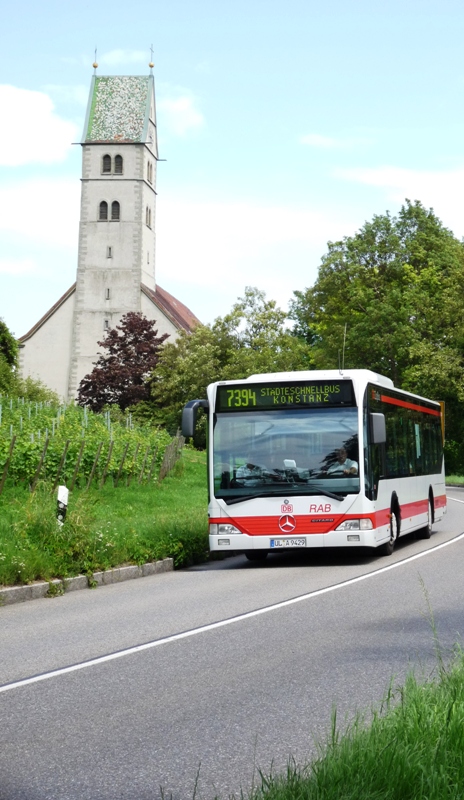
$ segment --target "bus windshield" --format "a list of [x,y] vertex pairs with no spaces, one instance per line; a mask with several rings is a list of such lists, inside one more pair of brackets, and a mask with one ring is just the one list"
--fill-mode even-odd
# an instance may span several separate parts
[[214,429],[213,452],[214,496],[230,503],[257,496],[310,495],[321,494],[343,498],[347,493],[359,493],[358,415],[356,407],[333,407],[329,408],[302,408],[243,411],[239,413],[217,412]]

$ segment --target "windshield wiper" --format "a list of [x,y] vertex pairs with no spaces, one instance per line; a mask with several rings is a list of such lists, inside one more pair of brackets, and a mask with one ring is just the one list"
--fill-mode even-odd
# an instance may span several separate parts
[[244,501],[246,501],[263,497],[278,497],[282,493],[274,492],[261,492],[251,495],[244,495],[232,497],[217,497],[217,499],[221,499],[225,501],[229,505],[238,503]]
[[222,499],[228,505],[236,504],[243,501],[247,501],[264,497],[278,497],[284,494],[287,495],[302,496],[308,494],[308,488],[310,489],[312,494],[320,494],[339,501],[343,500],[344,496],[333,493],[319,487],[306,485],[305,487],[296,485],[292,486],[286,485],[285,490],[286,488],[285,494],[281,491],[265,492],[261,492],[253,494],[230,497],[219,497],[216,499]]
[[343,500],[345,496],[341,495],[331,492],[313,484],[313,485],[308,484],[309,488],[317,493],[339,501]]

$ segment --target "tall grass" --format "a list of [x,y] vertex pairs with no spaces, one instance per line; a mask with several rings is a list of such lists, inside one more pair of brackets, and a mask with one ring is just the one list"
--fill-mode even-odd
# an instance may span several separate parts
[[185,449],[181,458],[169,475],[160,483],[114,487],[108,483],[100,489],[76,489],[71,493],[65,523],[59,527],[56,517],[56,494],[52,492],[48,483],[40,483],[33,494],[25,488],[10,486],[0,498],[0,584],[7,585],[85,574],[123,564],[137,564],[172,556],[176,566],[184,566],[205,559],[208,550],[207,503],[204,454]]
[[464,797],[464,653],[458,648],[451,664],[447,669],[440,663],[435,679],[423,683],[413,673],[409,674],[404,685],[395,692],[389,691],[383,708],[368,719],[360,713],[344,732],[340,733],[334,711],[329,739],[320,748],[320,756],[305,766],[289,763],[286,774],[264,776],[261,772],[261,784],[248,795],[249,800],[453,800]]

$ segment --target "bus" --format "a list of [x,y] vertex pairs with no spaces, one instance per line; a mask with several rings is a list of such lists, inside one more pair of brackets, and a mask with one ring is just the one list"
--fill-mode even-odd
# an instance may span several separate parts
[[194,435],[198,409],[203,408],[207,414],[209,550],[244,553],[249,560],[263,560],[271,552],[293,549],[336,547],[368,547],[390,556],[399,537],[415,531],[419,537],[430,538],[433,524],[446,513],[442,412],[440,403],[394,388],[393,381],[370,370],[300,371],[253,375],[246,379],[217,382],[208,386],[206,399],[189,401],[183,409],[182,432],[187,438]]

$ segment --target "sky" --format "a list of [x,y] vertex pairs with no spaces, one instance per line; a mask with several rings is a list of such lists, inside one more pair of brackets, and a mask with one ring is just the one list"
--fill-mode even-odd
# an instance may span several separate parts
[[156,282],[184,302],[204,324],[226,314],[248,286],[259,288],[285,310],[294,292],[313,285],[328,242],[352,235],[376,214],[397,213],[407,197],[429,206],[458,238],[464,237],[464,61],[462,54],[464,7],[462,0],[325,0],[233,0],[139,0],[73,4],[55,0],[10,4],[0,30],[0,316],[16,336],[24,335],[74,282],[76,276],[81,172],[81,139],[95,56],[99,75],[148,75],[153,45],[159,152],[156,221]]

